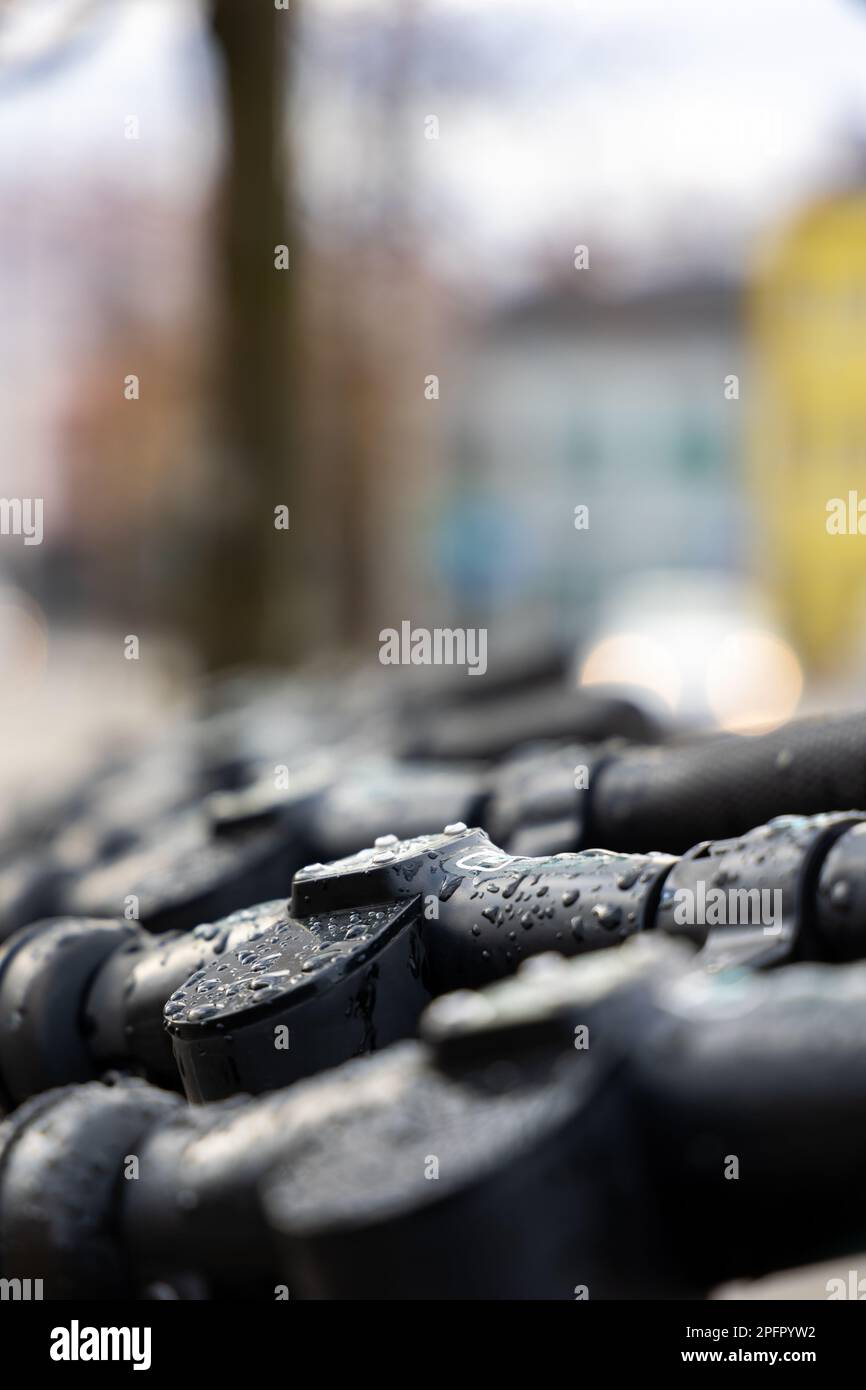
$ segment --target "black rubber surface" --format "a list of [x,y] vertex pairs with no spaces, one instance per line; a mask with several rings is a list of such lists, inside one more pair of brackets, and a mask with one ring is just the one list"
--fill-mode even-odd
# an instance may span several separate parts
[[625,752],[601,769],[593,793],[592,843],[611,849],[647,851],[656,847],[679,854],[700,839],[721,839],[740,834],[780,813],[810,815],[821,811],[860,810],[866,805],[866,715],[855,714],[802,720],[763,736],[726,735],[691,745]]

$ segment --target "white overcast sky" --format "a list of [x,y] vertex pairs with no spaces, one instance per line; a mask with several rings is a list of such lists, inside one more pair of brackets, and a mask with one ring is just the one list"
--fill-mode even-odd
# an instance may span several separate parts
[[[730,231],[730,244],[831,178],[850,137],[866,138],[866,0],[518,0],[414,0],[422,60],[407,103],[407,118],[419,135],[424,114],[438,114],[442,138],[420,145],[415,163],[421,200],[450,232],[440,259],[456,264],[562,238],[578,241],[587,224],[634,244],[666,235]],[[0,0],[0,171],[0,187],[17,176],[56,183],[130,179],[142,189],[192,191],[210,176],[217,147],[213,77],[197,0],[107,0],[100,20],[62,64],[31,65],[26,81],[15,74],[42,49],[65,0]],[[350,179],[362,184],[367,160],[356,104],[375,103],[381,49],[400,9],[398,0],[304,0],[306,117],[298,140],[306,189],[326,199]],[[143,134],[137,147],[122,138],[123,118],[138,114]]]

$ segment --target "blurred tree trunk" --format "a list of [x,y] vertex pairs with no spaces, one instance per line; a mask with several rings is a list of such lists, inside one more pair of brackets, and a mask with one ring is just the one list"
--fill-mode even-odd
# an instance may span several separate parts
[[[219,393],[212,493],[206,500],[196,628],[203,664],[211,670],[242,662],[289,662],[301,655],[299,572],[295,503],[299,471],[293,449],[297,387],[295,339],[295,253],[290,222],[289,163],[283,135],[291,44],[292,12],[247,0],[211,0],[211,28],[223,70],[226,150],[218,220],[217,273],[219,291],[216,378]],[[274,509],[282,504],[291,508],[291,530],[275,530]],[[275,268],[275,246],[289,247],[290,269]]]

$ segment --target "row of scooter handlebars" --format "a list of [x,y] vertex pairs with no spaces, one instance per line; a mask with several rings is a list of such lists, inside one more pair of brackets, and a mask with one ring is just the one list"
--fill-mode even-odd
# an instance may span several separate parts
[[[866,714],[801,721],[768,735],[667,741],[627,702],[571,692],[549,673],[490,686],[484,697],[446,690],[432,714],[410,696],[357,681],[238,681],[223,687],[198,716],[19,818],[0,854],[0,1261],[2,1279],[40,1279],[49,1298],[620,1298],[705,1296],[718,1284],[866,1248],[858,1195],[866,1169],[866,833]],[[542,715],[556,736],[539,740]]]

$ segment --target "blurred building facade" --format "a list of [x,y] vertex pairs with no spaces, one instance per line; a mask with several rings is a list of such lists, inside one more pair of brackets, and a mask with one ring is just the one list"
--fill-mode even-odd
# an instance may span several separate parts
[[718,279],[696,278],[634,292],[600,295],[554,286],[498,312],[477,332],[452,370],[457,385],[447,395],[446,449],[451,460],[450,486],[439,488],[439,521],[430,538],[432,562],[458,611],[570,642],[581,637],[599,601],[629,575],[658,566],[738,571],[749,563],[751,518],[740,475],[744,426],[736,384],[726,391],[726,380],[748,375],[739,285]]

